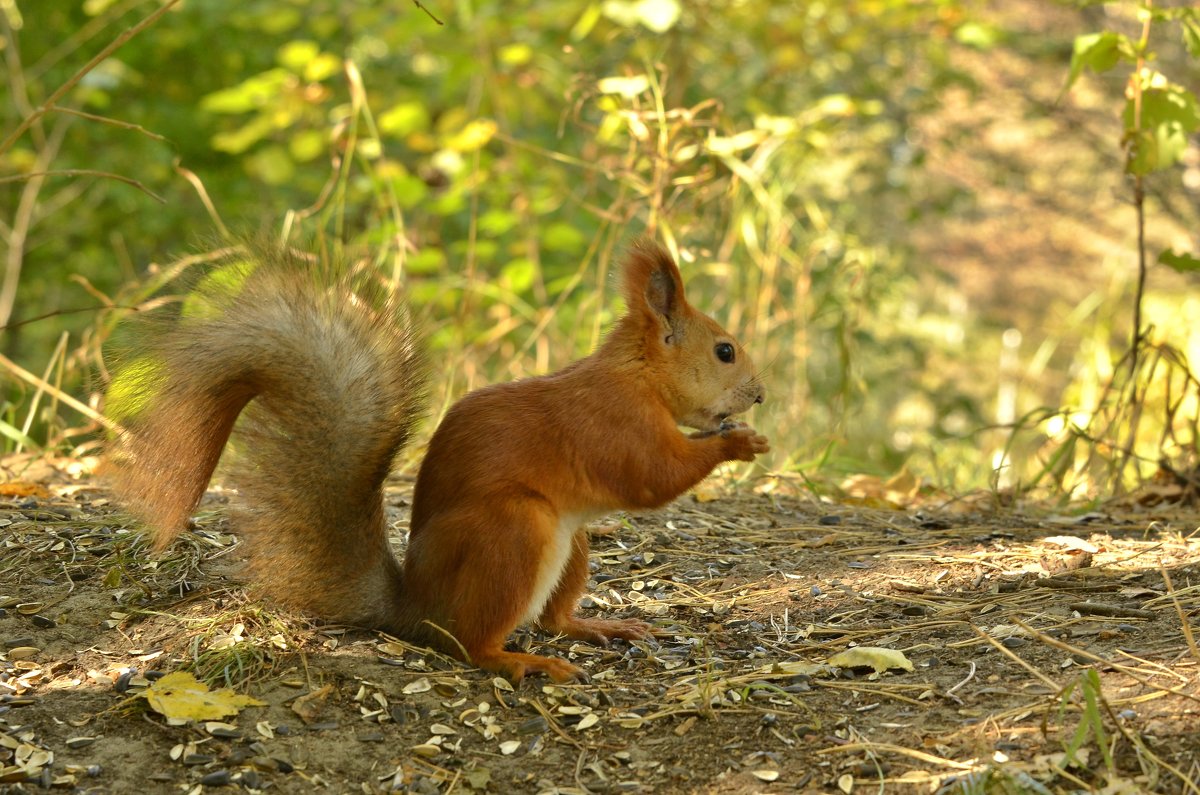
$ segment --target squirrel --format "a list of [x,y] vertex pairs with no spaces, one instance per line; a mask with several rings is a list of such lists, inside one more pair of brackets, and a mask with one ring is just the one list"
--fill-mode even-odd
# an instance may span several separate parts
[[240,442],[227,476],[241,497],[231,521],[245,543],[251,582],[271,599],[325,619],[378,629],[440,650],[516,682],[539,671],[556,681],[586,680],[583,670],[560,658],[506,651],[507,637],[523,623],[595,644],[650,637],[651,625],[637,619],[605,620],[575,614],[589,575],[586,523],[613,511],[658,508],[682,494],[724,461],[750,461],[769,450],[768,439],[732,417],[764,400],[764,389],[750,358],[734,337],[686,301],[680,272],[668,252],[651,241],[633,243],[621,267],[626,311],[596,351],[555,373],[487,386],[469,393],[452,406],[433,434],[416,478],[406,556],[401,563],[389,549],[382,485],[422,410],[425,367],[404,302],[364,269],[307,263],[295,254],[262,248],[236,264],[237,275],[203,291],[198,311],[186,312],[168,328],[141,340],[139,407],[127,417],[109,460],[119,498],[152,529],[156,549],[165,548],[187,525],[235,428]]

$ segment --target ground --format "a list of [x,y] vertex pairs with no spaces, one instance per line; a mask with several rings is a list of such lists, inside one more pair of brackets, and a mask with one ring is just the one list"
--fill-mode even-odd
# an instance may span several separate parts
[[[1022,516],[986,495],[950,502],[905,486],[859,483],[857,504],[825,503],[781,480],[688,494],[663,511],[619,517],[593,528],[593,577],[582,609],[589,614],[637,616],[655,624],[656,640],[601,648],[521,630],[512,644],[571,659],[590,673],[591,683],[558,686],[534,677],[516,685],[417,647],[354,628],[322,626],[254,600],[238,579],[238,546],[225,521],[222,491],[209,493],[192,532],[165,553],[154,555],[93,477],[75,478],[73,461],[52,467],[9,457],[2,480],[32,484],[0,499],[0,791],[31,791],[48,784],[86,792],[197,792],[222,786],[290,792],[453,792],[931,792],[1200,792],[1200,651],[1181,619],[1196,627],[1200,610],[1200,516],[1155,501],[1169,490],[1085,514]],[[264,701],[224,721],[172,726],[139,695],[164,672],[181,670]],[[857,646],[899,650],[912,665],[883,671],[826,664],[834,654]],[[401,548],[411,483],[401,477],[389,489],[389,510]]]

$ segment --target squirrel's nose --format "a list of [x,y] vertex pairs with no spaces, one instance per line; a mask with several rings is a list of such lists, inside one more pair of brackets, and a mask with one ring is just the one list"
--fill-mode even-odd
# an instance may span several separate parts
[[764,388],[760,386],[757,394],[753,402],[757,404],[762,404],[765,399],[765,392]]

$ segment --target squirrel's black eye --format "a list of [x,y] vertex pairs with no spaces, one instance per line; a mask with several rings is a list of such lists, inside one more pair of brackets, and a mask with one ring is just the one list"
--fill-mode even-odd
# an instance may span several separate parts
[[716,345],[714,351],[718,359],[726,363],[732,363],[735,359],[735,349],[731,344],[723,342]]

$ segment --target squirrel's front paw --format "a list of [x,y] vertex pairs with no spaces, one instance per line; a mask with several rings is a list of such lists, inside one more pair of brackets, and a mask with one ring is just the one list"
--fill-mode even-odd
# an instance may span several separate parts
[[726,440],[727,460],[753,461],[756,455],[769,452],[769,443],[766,437],[758,433],[752,427],[740,423],[735,426],[722,430],[721,434]]

